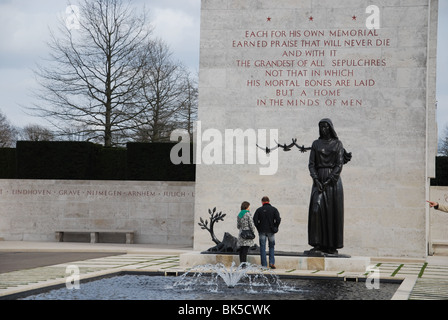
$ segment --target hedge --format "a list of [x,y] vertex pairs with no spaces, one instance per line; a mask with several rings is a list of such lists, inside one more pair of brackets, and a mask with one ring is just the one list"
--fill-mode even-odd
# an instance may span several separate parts
[[126,148],[107,148],[88,142],[70,142],[66,141],[56,142],[42,142],[18,141],[15,148],[0,148],[0,179],[44,179],[67,180],[135,180],[158,181],[195,181],[195,164],[174,165],[170,159],[170,152],[175,143],[129,143]]
[[94,149],[94,144],[86,142],[72,142],[66,141],[56,142],[42,141],[38,142],[24,141],[19,141],[16,145],[17,178],[22,179],[79,179],[88,180],[92,176]]
[[127,180],[127,175],[126,170],[127,152],[126,148],[104,148],[100,146],[96,146],[95,152],[95,156],[94,167],[92,171],[92,176],[89,180]]
[[[193,164],[186,164],[174,165],[170,158],[171,148],[175,145],[172,143],[127,143],[127,176],[128,180],[140,180],[163,181],[194,181],[195,177],[195,167]],[[192,163],[192,155],[190,158]]]
[[12,179],[17,177],[16,162],[16,149],[14,148],[0,148],[0,178],[7,179]]
[[436,158],[436,178],[432,179],[431,180],[431,186],[448,186],[448,157],[443,157],[441,156]]

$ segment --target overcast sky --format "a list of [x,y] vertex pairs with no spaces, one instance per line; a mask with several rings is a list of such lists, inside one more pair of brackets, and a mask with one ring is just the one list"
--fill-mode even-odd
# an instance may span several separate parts
[[[44,120],[27,115],[24,106],[30,106],[33,100],[31,90],[37,86],[33,71],[37,63],[42,63],[42,58],[46,57],[48,50],[46,43],[49,38],[49,29],[55,30],[58,23],[58,17],[64,16],[68,1],[64,0],[0,0],[0,110],[14,126],[21,127],[33,123],[48,125]],[[161,38],[168,43],[176,58],[186,65],[194,72],[198,72],[199,64],[200,6],[200,0],[133,0],[136,6],[141,7],[144,3],[150,14],[149,19],[154,28],[153,35]],[[70,2],[76,4],[78,0],[73,0]]]
[[[30,90],[37,87],[32,70],[39,61],[48,54],[46,43],[49,28],[55,29],[58,16],[64,14],[68,2],[63,0],[0,0],[0,109],[13,125],[20,127],[33,123],[39,123],[44,124],[41,119],[26,115],[22,106],[29,106],[33,100]],[[154,34],[167,42],[177,58],[190,68],[194,72],[198,71],[199,59],[200,13],[200,0],[133,0],[137,4],[145,4],[150,13],[150,20],[154,28]],[[438,80],[437,85],[438,115],[439,133],[448,123],[448,0],[439,0]]]

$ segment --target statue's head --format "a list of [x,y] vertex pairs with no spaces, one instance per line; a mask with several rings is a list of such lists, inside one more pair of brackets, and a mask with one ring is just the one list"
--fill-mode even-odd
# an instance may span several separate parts
[[333,123],[332,123],[331,119],[325,118],[326,119],[322,119],[319,123],[319,131],[320,139],[330,139],[328,138],[338,139],[338,137],[334,129]]

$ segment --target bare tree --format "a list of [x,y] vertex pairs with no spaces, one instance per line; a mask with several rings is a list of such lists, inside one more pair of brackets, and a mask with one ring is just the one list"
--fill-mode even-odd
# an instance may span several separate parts
[[135,124],[135,119],[142,111],[135,99],[140,88],[142,71],[147,59],[140,48],[146,43],[151,31],[144,9],[138,13],[131,7],[131,0],[83,0],[79,7],[79,23],[77,28],[70,28],[62,18],[58,32],[51,32],[51,40],[49,44],[51,54],[49,66],[39,66],[35,72],[43,89],[36,95],[46,104],[37,105],[31,108],[36,115],[44,117],[49,120],[63,132],[70,127],[69,135],[87,136],[91,140],[102,141],[108,148],[118,140],[114,137]]
[[50,141],[54,140],[54,134],[47,128],[41,125],[35,124],[29,124],[24,127],[21,131],[21,139],[28,141]]
[[0,147],[4,148],[7,147],[13,147],[17,139],[17,131],[10,123],[7,119],[5,115],[0,111]]
[[194,92],[193,83],[187,70],[181,63],[176,61],[172,58],[172,54],[167,44],[159,38],[149,42],[143,50],[146,63],[142,71],[142,85],[138,96],[140,105],[142,106],[144,111],[135,119],[135,128],[127,135],[133,135],[135,140],[151,142],[168,141],[171,132],[176,129],[185,127],[185,121],[189,121],[181,114],[188,108],[193,108],[194,100],[193,96]]
[[196,79],[190,76],[186,80],[185,93],[184,91],[185,98],[179,113],[178,112],[177,119],[178,124],[177,128],[186,129],[190,135],[190,139],[194,138],[193,137],[193,122],[197,119],[198,101],[198,85]]

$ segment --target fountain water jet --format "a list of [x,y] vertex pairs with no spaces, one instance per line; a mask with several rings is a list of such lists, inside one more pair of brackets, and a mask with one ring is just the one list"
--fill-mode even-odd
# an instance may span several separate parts
[[[253,291],[253,286],[259,286],[269,290],[284,289],[284,286],[278,277],[270,270],[257,265],[247,263],[243,263],[237,266],[234,261],[228,269],[223,263],[200,265],[194,267],[180,277],[180,279],[173,285],[176,287],[187,289],[191,288],[191,286],[198,286],[205,282],[208,285],[215,285],[217,291],[218,289],[220,280],[222,280],[228,288],[233,288],[247,280],[248,284],[248,291]],[[209,277],[203,277],[203,275],[207,275]]]

